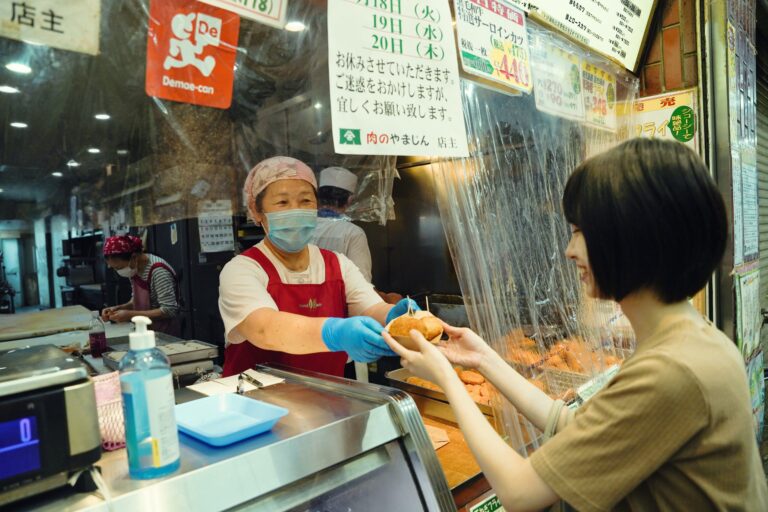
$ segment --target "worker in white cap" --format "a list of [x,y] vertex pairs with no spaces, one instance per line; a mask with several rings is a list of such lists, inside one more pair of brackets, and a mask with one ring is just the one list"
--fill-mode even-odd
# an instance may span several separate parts
[[358,268],[367,281],[371,282],[372,274],[371,255],[366,235],[362,228],[352,223],[345,213],[357,189],[358,178],[353,172],[341,167],[329,167],[322,170],[319,175],[318,202],[318,220],[314,236],[313,243],[319,247],[341,253],[348,257]]

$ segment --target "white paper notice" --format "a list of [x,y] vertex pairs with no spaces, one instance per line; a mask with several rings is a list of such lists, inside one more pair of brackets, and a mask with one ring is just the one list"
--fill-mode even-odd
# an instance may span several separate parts
[[198,0],[201,2],[233,12],[245,18],[248,18],[267,25],[283,29],[286,19],[287,0]]
[[741,160],[742,213],[743,245],[743,260],[748,261],[756,259],[759,253],[759,217],[758,194],[758,180],[756,164],[756,153],[752,150],[743,150]]
[[231,200],[220,200],[216,201],[203,201],[199,204],[198,213],[198,223],[200,240],[201,252],[206,253],[230,251],[234,250],[234,237],[232,223],[232,215]]
[[535,0],[528,3],[528,10],[575,40],[619,62],[628,69],[634,70],[650,18],[654,0]]
[[99,45],[101,0],[40,0],[12,1],[8,0],[0,2],[0,36],[8,38],[93,55],[99,54]]
[[552,44],[542,37],[533,37],[530,42],[531,59],[533,75],[535,103],[538,110],[569,119],[584,120],[584,102],[582,94],[581,61],[577,55]]
[[454,0],[456,16],[456,23],[462,67],[466,73],[497,82],[525,92],[530,92],[532,88],[528,40],[524,13],[500,0]]
[[461,98],[456,50],[448,0],[328,0],[328,11],[329,53],[329,72],[333,135],[335,152],[345,154],[462,157],[468,156],[467,142]]
[[742,212],[743,208],[742,181],[741,162],[741,158],[738,150],[732,150],[732,179],[733,223],[734,267],[737,267],[743,263],[744,259],[743,220]]

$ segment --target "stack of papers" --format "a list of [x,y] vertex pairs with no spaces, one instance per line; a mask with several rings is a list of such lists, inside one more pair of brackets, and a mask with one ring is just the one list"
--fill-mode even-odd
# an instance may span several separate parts
[[[233,376],[205,382],[188,386],[189,389],[208,396],[230,393],[236,393],[238,384],[238,374]],[[261,382],[265,387],[284,382],[283,378],[275,377],[271,375],[253,370],[247,370],[245,373]],[[258,388],[245,380],[243,389],[247,392]]]

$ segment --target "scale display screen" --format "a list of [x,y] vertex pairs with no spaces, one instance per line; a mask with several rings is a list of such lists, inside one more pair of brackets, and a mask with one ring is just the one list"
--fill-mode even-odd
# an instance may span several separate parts
[[35,416],[25,416],[8,421],[0,422],[0,481],[19,475],[41,469],[40,454],[40,441],[37,428],[37,421]]

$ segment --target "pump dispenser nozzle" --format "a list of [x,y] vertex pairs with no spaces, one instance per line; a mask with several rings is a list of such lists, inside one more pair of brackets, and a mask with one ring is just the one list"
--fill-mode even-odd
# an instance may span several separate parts
[[131,320],[135,326],[135,332],[129,333],[129,342],[131,350],[143,350],[155,347],[155,332],[147,328],[152,322],[148,317],[139,315],[131,318]]

